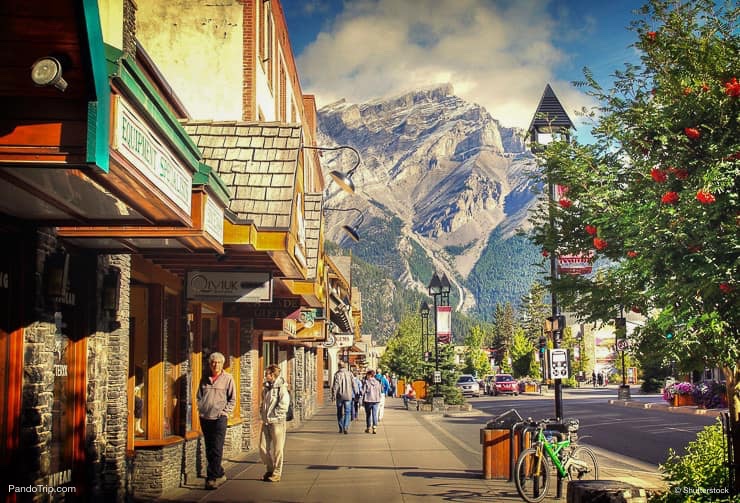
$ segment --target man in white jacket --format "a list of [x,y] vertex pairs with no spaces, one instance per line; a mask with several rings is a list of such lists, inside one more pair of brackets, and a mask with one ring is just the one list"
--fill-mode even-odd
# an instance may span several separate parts
[[266,472],[263,477],[263,481],[280,482],[283,465],[283,455],[286,436],[286,415],[290,402],[290,397],[287,384],[280,374],[280,369],[278,365],[272,364],[266,369],[260,412],[262,423],[260,442],[260,456],[266,467]]

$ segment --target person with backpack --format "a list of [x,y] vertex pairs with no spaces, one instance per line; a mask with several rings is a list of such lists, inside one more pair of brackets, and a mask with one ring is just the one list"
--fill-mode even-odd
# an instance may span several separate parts
[[363,392],[362,399],[366,414],[366,426],[365,433],[370,433],[372,428],[373,435],[377,433],[378,418],[377,414],[378,410],[378,406],[381,400],[383,394],[380,382],[375,375],[375,371],[371,369],[367,371],[366,376],[363,382]]
[[353,389],[352,412],[352,421],[355,421],[357,419],[359,412],[359,408],[361,404],[362,398],[362,382],[358,376],[358,370],[355,368],[352,373],[353,373],[353,381],[354,385]]
[[286,417],[290,404],[290,396],[287,384],[280,374],[280,369],[278,365],[272,364],[266,369],[260,411],[262,422],[260,441],[260,456],[267,469],[263,477],[263,481],[280,482],[283,464],[283,457],[286,435]]

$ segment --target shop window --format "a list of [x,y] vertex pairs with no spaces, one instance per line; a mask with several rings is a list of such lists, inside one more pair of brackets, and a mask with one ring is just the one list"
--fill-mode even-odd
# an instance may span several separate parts
[[181,334],[179,326],[179,296],[165,291],[161,285],[132,284],[130,299],[130,359],[129,390],[131,398],[129,402],[131,422],[129,426],[134,442],[143,440],[156,441],[180,434],[182,429],[179,425],[182,389],[184,378],[180,376],[179,338]]

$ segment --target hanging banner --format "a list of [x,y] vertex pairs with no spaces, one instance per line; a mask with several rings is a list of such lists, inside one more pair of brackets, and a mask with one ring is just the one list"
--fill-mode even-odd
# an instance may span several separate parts
[[451,306],[437,306],[436,321],[437,338],[440,343],[450,343],[452,338],[451,329]]
[[588,274],[592,272],[593,262],[593,252],[589,252],[588,254],[568,255],[562,255],[557,257],[559,274],[568,274],[575,275]]

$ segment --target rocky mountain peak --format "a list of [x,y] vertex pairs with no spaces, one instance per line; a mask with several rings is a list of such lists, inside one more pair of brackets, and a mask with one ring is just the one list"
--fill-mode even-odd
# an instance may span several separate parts
[[[525,149],[522,131],[504,127],[482,107],[456,96],[451,85],[443,84],[361,104],[351,104],[342,100],[319,110],[319,134],[324,137],[323,144],[352,145],[361,153],[362,162],[353,177],[360,196],[351,199],[340,193],[333,192],[331,205],[352,205],[379,219],[397,217],[403,224],[404,239],[415,241],[439,268],[450,272],[447,276],[464,281],[480,256],[492,231],[503,222],[509,234],[525,222],[526,212],[534,197],[528,189],[529,181],[525,173],[533,164],[533,158]],[[327,237],[339,239],[339,226],[330,226]],[[474,301],[471,295],[462,301],[468,308]],[[413,274],[402,274],[409,282],[413,283]],[[394,239],[394,246],[400,246],[402,239]]]

